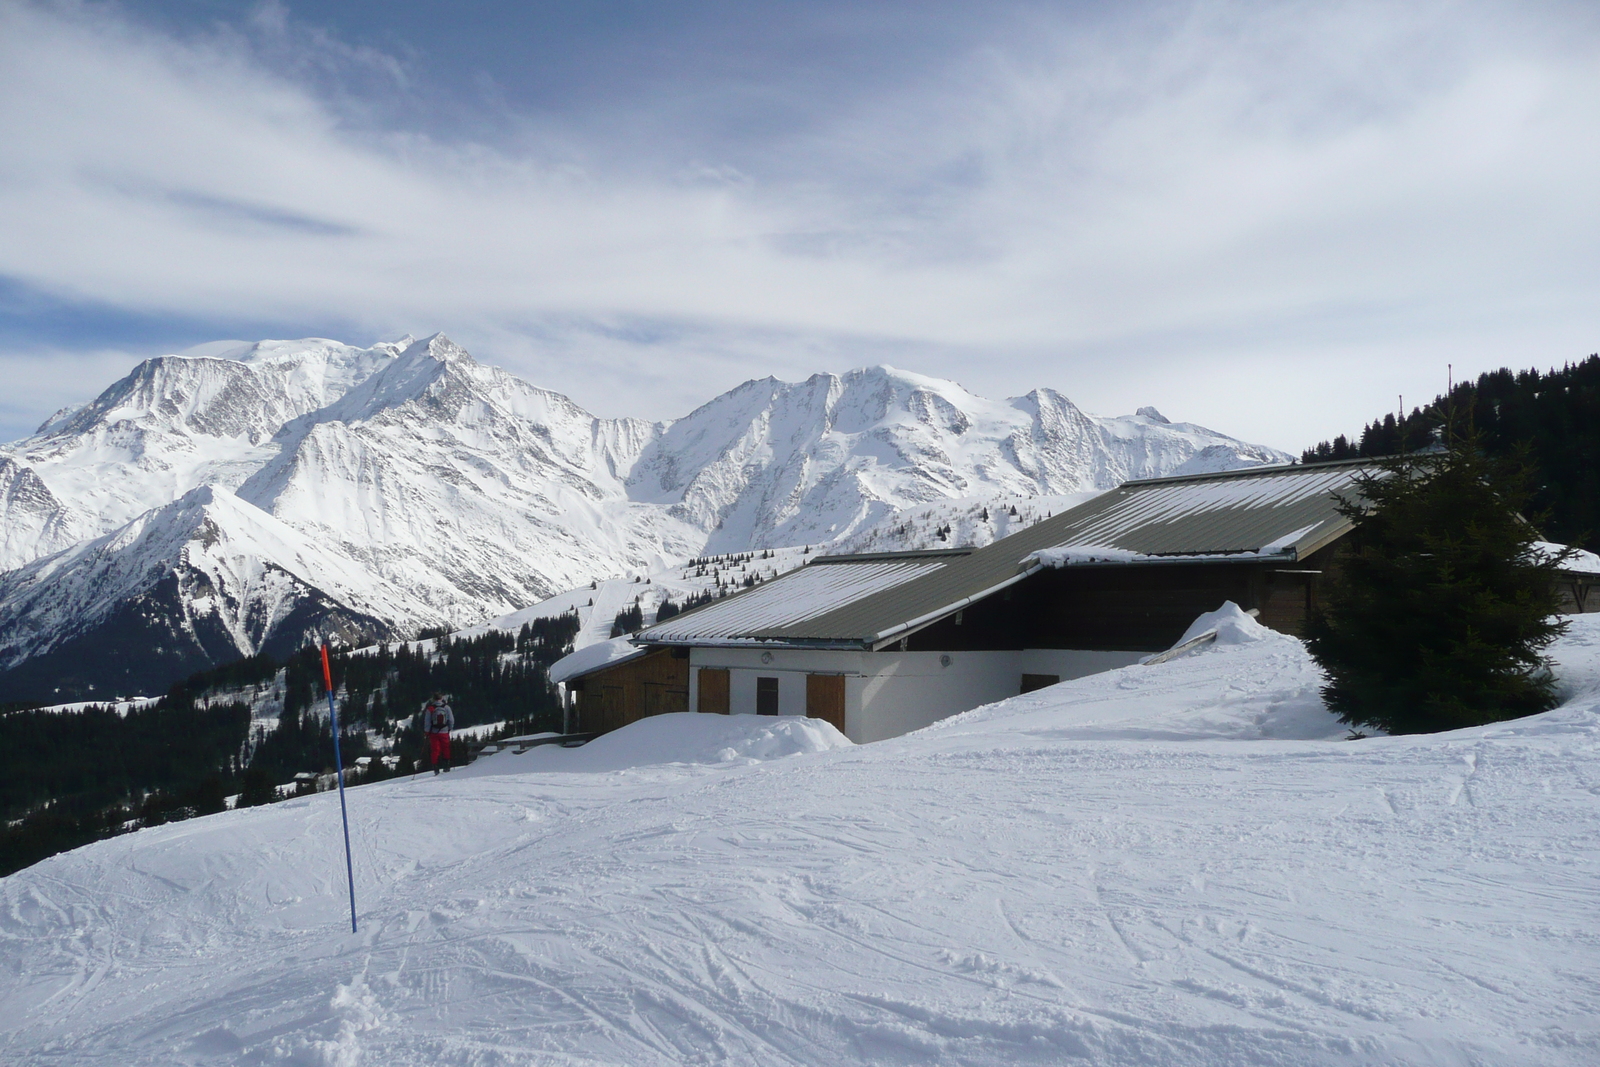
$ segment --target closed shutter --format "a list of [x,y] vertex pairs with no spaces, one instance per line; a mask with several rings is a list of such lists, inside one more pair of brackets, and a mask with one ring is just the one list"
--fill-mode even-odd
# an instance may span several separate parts
[[728,669],[710,668],[700,668],[698,674],[698,711],[702,713],[716,713],[725,715],[730,713],[730,675]]
[[841,733],[845,733],[845,677],[841,675],[806,675],[806,713],[808,717],[820,718],[830,723]]

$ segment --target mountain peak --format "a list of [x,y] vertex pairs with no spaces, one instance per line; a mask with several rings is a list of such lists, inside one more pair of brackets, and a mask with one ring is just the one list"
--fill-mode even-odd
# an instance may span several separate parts
[[440,331],[428,337],[413,341],[398,354],[402,358],[426,356],[443,363],[460,363],[471,365],[476,363],[466,350],[454,342]]
[[[76,413],[51,421],[48,432],[0,451],[0,507],[6,522],[0,555],[16,580],[0,575],[0,685],[15,685],[23,659],[55,656],[29,676],[43,680],[83,650],[110,643],[157,664],[160,648],[202,649],[207,657],[240,654],[276,640],[293,643],[333,612],[376,634],[501,615],[598,577],[709,553],[839,543],[864,530],[889,529],[904,512],[968,500],[1082,493],[1191,466],[1214,470],[1288,458],[1198,427],[1146,418],[1096,419],[1047,388],[1016,399],[988,400],[951,381],[880,364],[788,383],[774,377],[746,382],[669,424],[597,419],[568,399],[476,361],[446,334],[357,348],[323,339],[257,342],[243,349],[151,359]],[[179,620],[171,634],[146,628],[157,617]]]

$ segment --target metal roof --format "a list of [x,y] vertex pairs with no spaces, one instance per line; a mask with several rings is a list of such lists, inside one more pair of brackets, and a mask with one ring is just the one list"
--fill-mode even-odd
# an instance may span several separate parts
[[1294,557],[1309,554],[1350,530],[1351,521],[1338,513],[1337,499],[1358,497],[1358,477],[1375,470],[1370,461],[1250,469],[1219,474],[1131,481],[1046,523],[1057,538],[1052,548],[1083,547],[1111,548],[1148,557],[1193,557],[1267,552]]
[[821,557],[801,570],[639,633],[640,642],[703,644],[793,644],[815,646],[879,647],[1025,578],[1043,566],[1034,553],[1074,546],[1111,548],[1144,562],[1240,559],[1246,555],[1292,559],[1318,549],[1350,528],[1335,508],[1335,494],[1353,496],[1357,474],[1373,468],[1369,461],[1279,467],[1131,482],[971,553],[893,553],[856,557]]
[[635,640],[654,643],[696,642],[755,638],[773,633],[808,630],[808,620],[946,568],[953,561],[966,557],[970,549],[947,552],[889,553],[835,557],[820,556],[808,565],[737,594],[674,617],[641,632]]

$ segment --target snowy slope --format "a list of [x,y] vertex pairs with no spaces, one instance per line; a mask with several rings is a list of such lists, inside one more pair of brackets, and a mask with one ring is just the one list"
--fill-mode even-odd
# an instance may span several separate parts
[[475,362],[445,338],[419,342],[333,405],[284,428],[281,453],[239,488],[240,495],[363,563],[373,580],[400,591],[415,605],[413,619],[428,614],[460,623],[520,607],[587,578],[631,566],[659,564],[691,554],[704,537],[656,508],[626,500],[619,479],[655,428],[637,420],[597,420],[565,398]]
[[409,606],[384,585],[372,583],[363,567],[219,487],[197,487],[169,505],[149,512],[109,534],[0,575],[0,665],[14,691],[46,690],[53,679],[75,680],[93,663],[101,691],[159,691],[191,662],[224,662],[261,649],[282,656],[325,632],[348,640],[393,634],[388,619],[409,617]]
[[1316,675],[1292,638],[1250,641],[1053,686],[904,738],[856,748],[772,737],[772,719],[708,716],[668,739],[647,722],[609,738],[620,756],[548,749],[490,757],[451,777],[384,783],[350,792],[362,933],[347,933],[337,797],[328,794],[156,828],[61,855],[0,881],[0,1049],[16,1064],[727,1064],[1468,1065],[1588,1065],[1600,1060],[1600,941],[1594,934],[1600,855],[1600,617],[1589,616],[1557,647],[1567,704],[1541,717],[1443,735],[1342,741],[1305,695]]
[[[201,485],[234,488],[277,451],[271,440],[285,422],[326,406],[396,356],[398,344],[362,349],[313,338],[294,342],[265,341],[233,353],[234,358],[167,356],[147,360],[84,407],[55,415],[32,437],[7,447],[13,461],[28,466],[69,510],[88,538],[108,533],[152,509],[166,505]],[[0,560],[0,569],[17,566],[53,550],[44,544],[30,554],[19,544]]]
[[64,506],[34,470],[6,456],[0,456],[0,570],[65,549],[85,538],[84,520]]
[[869,527],[854,532],[831,545],[829,552],[844,553],[900,551],[984,546],[1095,497],[1105,490],[1095,489],[1075,493],[1019,496],[1001,493],[951,499],[907,508]]
[[[69,647],[94,619],[150,614],[138,601],[188,597],[190,587],[156,588],[184,566],[190,542],[128,533],[170,523],[166,511],[198,489],[211,489],[271,517],[297,536],[264,535],[254,519],[208,524],[205,550],[295,575],[297,604],[341,604],[338,626],[373,640],[427,626],[478,624],[604,576],[667,569],[694,555],[865,538],[905,507],[999,492],[1010,500],[1107,488],[1126,477],[1287,458],[1194,426],[1171,424],[1152,411],[1113,420],[1088,416],[1048,389],[1003,402],[983,400],[950,383],[882,367],[814,377],[803,383],[749,382],[671,424],[595,417],[562,396],[475,361],[446,337],[359,348],[319,339],[246,345],[221,355],[167,356],[147,361],[86,406],[54,415],[34,436],[0,450],[0,570],[17,572],[0,590],[0,661],[14,668],[40,656],[73,656],[82,669],[62,679],[36,664],[28,682],[82,698],[86,684],[129,684]],[[164,610],[185,616],[171,641],[145,650],[172,675],[155,680],[155,689],[189,671],[298,637],[277,584],[259,585],[233,572],[194,595],[227,603],[236,621],[197,641],[190,608],[175,601]],[[97,588],[87,616],[80,561],[91,543],[98,566],[123,577]],[[292,541],[305,568],[273,553]],[[0,679],[22,696],[21,681],[0,669]]]

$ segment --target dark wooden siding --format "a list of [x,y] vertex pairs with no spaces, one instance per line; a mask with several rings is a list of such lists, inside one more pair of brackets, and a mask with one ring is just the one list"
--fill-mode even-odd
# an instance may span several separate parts
[[1019,609],[1027,602],[1027,581],[964,608],[960,613],[941,620],[908,637],[907,647],[909,651],[977,651],[1006,650],[1037,646],[1028,643],[1029,614]]
[[959,620],[951,616],[912,635],[906,644],[910,651],[948,651],[1035,648],[1098,650],[1161,651],[1175,643],[1196,617],[1231,600],[1244,609],[1256,608],[1264,625],[1301,636],[1332,556],[1331,547],[1295,564],[1269,565],[1258,562],[1081,567],[1042,571],[1014,587],[964,609]]
[[582,690],[578,692],[579,730],[601,732],[616,729],[650,715],[688,711],[689,664],[686,650],[661,649],[634,660],[584,676]]
[[1556,593],[1560,603],[1559,611],[1565,614],[1574,614],[1600,611],[1600,583],[1595,583],[1575,578],[1561,578],[1555,583]]

